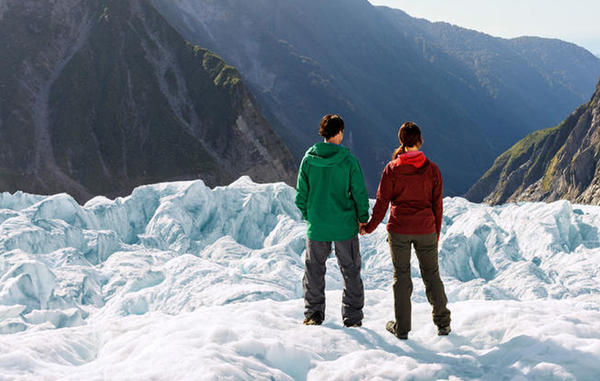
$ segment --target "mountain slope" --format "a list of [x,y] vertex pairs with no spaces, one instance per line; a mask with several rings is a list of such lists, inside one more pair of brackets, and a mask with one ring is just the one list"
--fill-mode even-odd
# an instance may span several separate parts
[[[523,136],[526,132],[538,129],[534,124],[536,120],[543,124],[554,125],[563,118],[565,114],[588,99],[593,90],[593,85],[600,74],[598,70],[598,62],[591,53],[573,44],[558,40],[533,37],[523,37],[512,39],[497,38],[482,33],[441,22],[432,23],[425,20],[413,18],[400,10],[386,9],[388,16],[397,21],[404,29],[406,34],[412,34],[415,38],[431,44],[465,65],[465,69],[472,73],[487,99],[485,103],[487,107],[478,117],[484,120],[481,126],[488,136],[494,136],[495,141],[490,143],[494,149],[511,145],[515,142],[508,137]],[[428,52],[423,52],[434,60],[441,59],[436,51],[430,47]],[[492,130],[502,128],[503,136]]]
[[466,193],[469,199],[476,202],[484,201],[495,204],[513,201],[535,200],[551,201],[565,198],[574,202],[600,204],[600,120],[600,82],[592,99],[572,113],[566,120],[556,127],[534,132],[520,141],[497,158],[493,165],[475,185]]
[[[383,7],[374,7],[365,0],[293,1],[259,0],[246,1],[238,0],[156,0],[156,4],[164,16],[189,40],[210,48],[238,67],[257,97],[266,115],[298,160],[306,148],[316,140],[319,118],[326,113],[340,113],[347,122],[348,132],[345,143],[360,157],[371,193],[375,189],[382,169],[397,144],[397,129],[404,120],[413,120],[423,127],[425,135],[425,152],[439,163],[444,174],[447,194],[463,194],[491,164],[496,156],[520,138],[542,125],[553,126],[568,112],[588,98],[593,91],[592,83],[600,73],[600,61],[590,53],[571,44],[556,42],[560,49],[544,40],[513,41],[500,39],[440,23],[431,23],[409,17],[403,12]],[[539,50],[540,54],[530,53],[527,43]]]
[[0,26],[0,186],[6,190],[21,190],[40,193],[70,192],[81,202],[97,194],[120,195],[143,183],[201,177],[210,185],[228,183],[242,174],[248,174],[258,181],[294,181],[294,164],[289,152],[260,113],[252,95],[242,82],[239,73],[211,52],[188,43],[166,22],[149,1],[135,0],[118,1],[114,0],[69,0],[57,2],[4,1]]

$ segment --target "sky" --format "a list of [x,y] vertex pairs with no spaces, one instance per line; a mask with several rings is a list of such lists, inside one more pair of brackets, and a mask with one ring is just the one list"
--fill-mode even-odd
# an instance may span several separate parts
[[394,8],[401,9],[412,16],[427,19],[431,21],[445,21],[463,27],[476,30],[499,37],[511,38],[525,35],[556,38],[571,42],[583,47],[600,57],[600,0],[368,0],[375,5],[384,5]]

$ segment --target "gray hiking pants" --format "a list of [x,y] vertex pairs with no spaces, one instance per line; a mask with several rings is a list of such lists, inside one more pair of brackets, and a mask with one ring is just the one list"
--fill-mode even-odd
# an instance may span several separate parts
[[414,245],[422,277],[425,287],[427,299],[432,306],[433,323],[440,327],[450,325],[450,312],[447,307],[447,299],[442,281],[439,274],[437,237],[436,233],[421,235],[407,235],[388,232],[388,238],[394,270],[393,290],[394,294],[394,306],[396,322],[396,332],[401,333],[408,333],[411,329],[411,296],[413,288],[410,267],[411,245]]
[[[342,299],[342,316],[345,324],[355,324],[362,321],[363,315],[362,309],[364,305],[364,286],[360,275],[361,265],[358,235],[348,240],[335,242],[335,253],[344,281],[344,287]],[[326,261],[331,251],[332,242],[313,241],[307,238],[307,247],[303,283],[305,303],[305,315],[307,319],[317,312],[321,313],[321,318],[325,318],[325,283]]]

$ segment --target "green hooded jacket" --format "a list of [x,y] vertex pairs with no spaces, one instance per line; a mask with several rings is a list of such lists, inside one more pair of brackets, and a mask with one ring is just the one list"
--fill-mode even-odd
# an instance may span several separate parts
[[307,151],[301,163],[297,181],[297,193],[295,201],[308,225],[307,234],[309,239],[316,241],[342,241],[354,237],[358,232],[358,222],[367,222],[369,218],[369,201],[361,168],[357,159],[343,146],[323,142],[316,144]]

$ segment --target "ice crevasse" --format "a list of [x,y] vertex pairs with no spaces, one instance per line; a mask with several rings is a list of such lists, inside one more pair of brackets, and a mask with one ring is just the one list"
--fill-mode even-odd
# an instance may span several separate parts
[[81,207],[70,195],[37,196],[19,192],[0,194],[0,380],[55,379],[294,379],[471,379],[513,377],[531,379],[586,379],[600,370],[600,302],[600,207],[565,202],[508,204],[494,207],[457,198],[444,198],[444,218],[439,246],[440,269],[453,313],[453,336],[440,340],[435,336],[417,262],[413,257],[414,302],[412,339],[404,345],[385,332],[385,320],[393,318],[391,288],[393,274],[384,221],[373,234],[361,237],[362,273],[366,291],[365,324],[360,330],[343,329],[339,314],[343,282],[334,257],[329,258],[326,277],[328,312],[324,326],[312,331],[302,326],[302,285],[306,225],[294,204],[295,190],[283,183],[257,184],[244,177],[228,186],[210,189],[201,181],[164,183],[137,187],[130,196],[113,200],[98,196]]
[[[305,226],[294,204],[295,191],[284,184],[255,184],[246,176],[229,186],[210,189],[200,181],[166,183],[138,187],[130,196],[113,200],[98,196],[80,207],[69,195],[37,196],[21,193],[0,195],[0,333],[16,332],[38,324],[56,328],[83,323],[92,312],[120,316],[157,310],[174,314],[207,305],[217,305],[263,299],[284,300],[300,298],[305,240]],[[443,229],[440,241],[440,266],[451,300],[496,299],[583,298],[598,294],[600,207],[572,205],[568,202],[511,204],[497,207],[471,203],[461,198],[446,198]],[[374,234],[361,238],[365,288],[389,290],[392,271],[383,223]],[[342,281],[338,271],[330,270],[327,275],[328,289],[341,289]],[[413,276],[419,277],[418,266],[413,262]],[[416,289],[416,298],[424,298],[422,290]],[[332,258],[330,267],[337,266]]]

